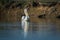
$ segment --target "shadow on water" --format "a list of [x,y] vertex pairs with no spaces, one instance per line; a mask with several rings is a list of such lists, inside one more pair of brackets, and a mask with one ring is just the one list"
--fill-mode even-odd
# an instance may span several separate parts
[[[29,21],[31,22],[24,21],[23,23],[19,22],[13,23],[0,23],[0,40],[46,40],[44,39],[49,40],[59,40],[60,38],[60,19],[43,19],[33,18]],[[22,24],[22,25],[21,26],[21,24]]]

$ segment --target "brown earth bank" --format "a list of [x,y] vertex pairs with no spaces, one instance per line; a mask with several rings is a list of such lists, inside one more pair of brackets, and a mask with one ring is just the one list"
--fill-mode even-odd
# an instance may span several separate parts
[[[40,5],[36,7],[31,6],[28,11],[29,17],[30,15],[30,20],[33,20],[35,17],[38,18],[39,18],[40,15],[45,15],[43,14],[47,15],[43,17],[48,18],[55,18],[60,15],[60,4],[58,3],[54,6],[50,6],[52,7]],[[21,21],[21,16],[24,12],[23,11],[24,9],[19,7],[15,7],[15,4],[14,4],[10,6],[13,6],[7,9],[7,8],[0,9],[0,22],[14,22]],[[56,9],[56,11],[54,10],[52,9]],[[34,19],[37,20],[39,19]],[[32,18],[33,16],[34,18]]]

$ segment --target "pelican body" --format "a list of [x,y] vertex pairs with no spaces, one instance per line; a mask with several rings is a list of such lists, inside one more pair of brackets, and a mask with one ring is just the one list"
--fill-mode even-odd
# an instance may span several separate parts
[[22,16],[22,21],[28,21],[29,20],[28,11],[27,13],[27,8],[25,8],[24,11],[25,15]]

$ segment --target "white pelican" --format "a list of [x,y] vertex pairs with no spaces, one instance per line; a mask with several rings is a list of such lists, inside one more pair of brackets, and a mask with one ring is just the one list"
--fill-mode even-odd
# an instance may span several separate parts
[[27,13],[28,8],[25,8],[24,10],[24,14],[26,14],[22,16],[22,21],[27,21],[29,18],[28,11]]

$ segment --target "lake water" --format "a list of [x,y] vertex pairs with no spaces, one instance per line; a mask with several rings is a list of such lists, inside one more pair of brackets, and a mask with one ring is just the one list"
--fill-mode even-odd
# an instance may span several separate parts
[[[21,22],[9,23],[0,23],[0,40],[60,40],[60,19],[36,19],[35,17],[35,20],[31,20],[30,22],[25,22],[23,23],[24,26],[20,25],[22,24]],[[26,25],[24,25],[24,24],[25,24]]]

